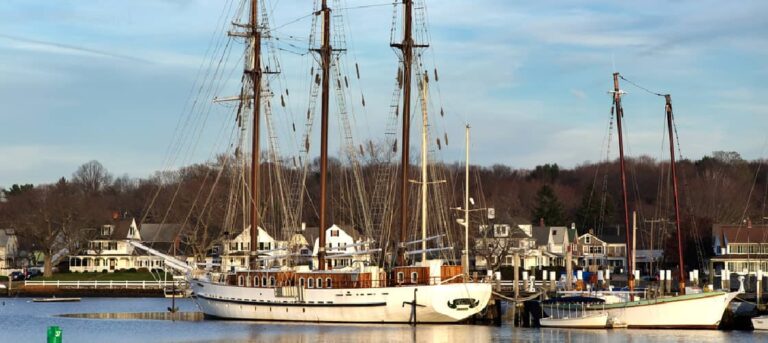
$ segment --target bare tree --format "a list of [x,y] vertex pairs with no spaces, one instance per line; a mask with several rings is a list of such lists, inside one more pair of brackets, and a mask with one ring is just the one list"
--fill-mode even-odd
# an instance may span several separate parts
[[92,160],[82,165],[73,173],[72,180],[74,183],[80,185],[86,194],[93,194],[102,191],[104,187],[109,186],[112,182],[113,177],[101,163],[95,160]]

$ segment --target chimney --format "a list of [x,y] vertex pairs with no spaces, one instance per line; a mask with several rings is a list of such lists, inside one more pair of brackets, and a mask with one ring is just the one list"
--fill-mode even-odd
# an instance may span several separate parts
[[539,222],[539,226],[543,227],[545,226],[545,222],[543,217],[541,218],[540,218]]
[[576,228],[575,224],[576,223],[572,222],[571,227],[571,229],[575,230]]
[[113,211],[112,214],[112,219],[116,221],[120,219],[120,212],[118,211]]

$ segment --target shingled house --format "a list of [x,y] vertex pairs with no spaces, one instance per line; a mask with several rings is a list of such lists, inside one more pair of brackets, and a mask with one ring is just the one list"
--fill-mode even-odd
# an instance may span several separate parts
[[710,260],[709,265],[710,275],[719,275],[723,269],[743,275],[750,274],[755,275],[758,270],[768,271],[768,225],[754,225],[749,221],[741,225],[715,224],[712,229],[714,255]]

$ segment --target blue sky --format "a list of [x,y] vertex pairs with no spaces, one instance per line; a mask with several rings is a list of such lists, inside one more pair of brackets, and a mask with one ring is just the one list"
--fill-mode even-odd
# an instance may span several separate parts
[[[552,161],[566,166],[603,159],[610,106],[611,73],[616,70],[628,78],[652,89],[672,93],[684,157],[698,158],[715,150],[735,150],[748,159],[765,158],[768,119],[768,1],[576,1],[441,0],[427,2],[432,46],[429,58],[440,70],[440,87],[433,100],[446,109],[446,119],[438,125],[451,137],[451,144],[439,154],[446,161],[462,159],[463,122],[473,125],[473,161],[485,165],[501,163],[524,169]],[[170,166],[205,161],[219,142],[216,131],[225,121],[228,108],[214,108],[208,123],[214,128],[189,153],[171,163],[166,159],[178,123],[186,119],[190,94],[226,1],[180,0],[88,1],[5,0],[0,3],[0,185],[49,182],[70,174],[85,161],[99,159],[112,173],[141,177]],[[397,64],[389,44],[392,6],[355,7],[389,2],[380,0],[341,0],[348,8],[347,25],[351,29],[348,58],[360,65],[363,78],[359,84],[368,105],[357,114],[356,140],[382,137]],[[663,100],[624,83],[629,154],[666,158],[662,149],[663,125]],[[282,26],[276,33],[280,37],[308,37],[311,21],[307,18],[284,25],[311,12],[311,1],[271,0],[273,26]],[[306,93],[308,58],[282,53],[283,80],[294,93]],[[234,73],[218,96],[230,95],[236,88],[238,75]],[[289,106],[294,113],[306,113],[306,103],[300,95]],[[228,73],[240,67],[239,60],[228,59]]]

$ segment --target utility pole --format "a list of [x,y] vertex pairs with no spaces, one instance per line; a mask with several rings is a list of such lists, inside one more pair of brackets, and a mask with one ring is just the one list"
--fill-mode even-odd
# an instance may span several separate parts
[[320,162],[321,186],[319,235],[318,260],[318,270],[326,270],[325,254],[326,255],[325,247],[327,223],[326,221],[327,203],[327,161],[328,139],[329,96],[330,72],[331,57],[332,49],[330,43],[331,24],[330,9],[327,5],[327,0],[323,0],[320,11],[323,16],[323,31],[322,46],[320,50],[322,73],[321,116],[321,149]]
[[677,236],[679,271],[679,277],[678,281],[680,294],[685,294],[685,275],[684,262],[682,250],[681,229],[679,205],[678,184],[676,172],[676,167],[674,147],[674,140],[673,113],[671,101],[671,95],[667,94],[665,95],[666,105],[666,114],[669,137],[670,159],[670,165],[671,175],[673,182],[673,190],[675,214],[675,221]]
[[470,225],[469,216],[470,209],[469,208],[469,160],[470,132],[470,126],[467,124],[465,128],[466,159],[465,160],[465,186],[464,209],[464,251],[462,255],[462,269],[466,279],[469,274],[469,252],[468,233]]

